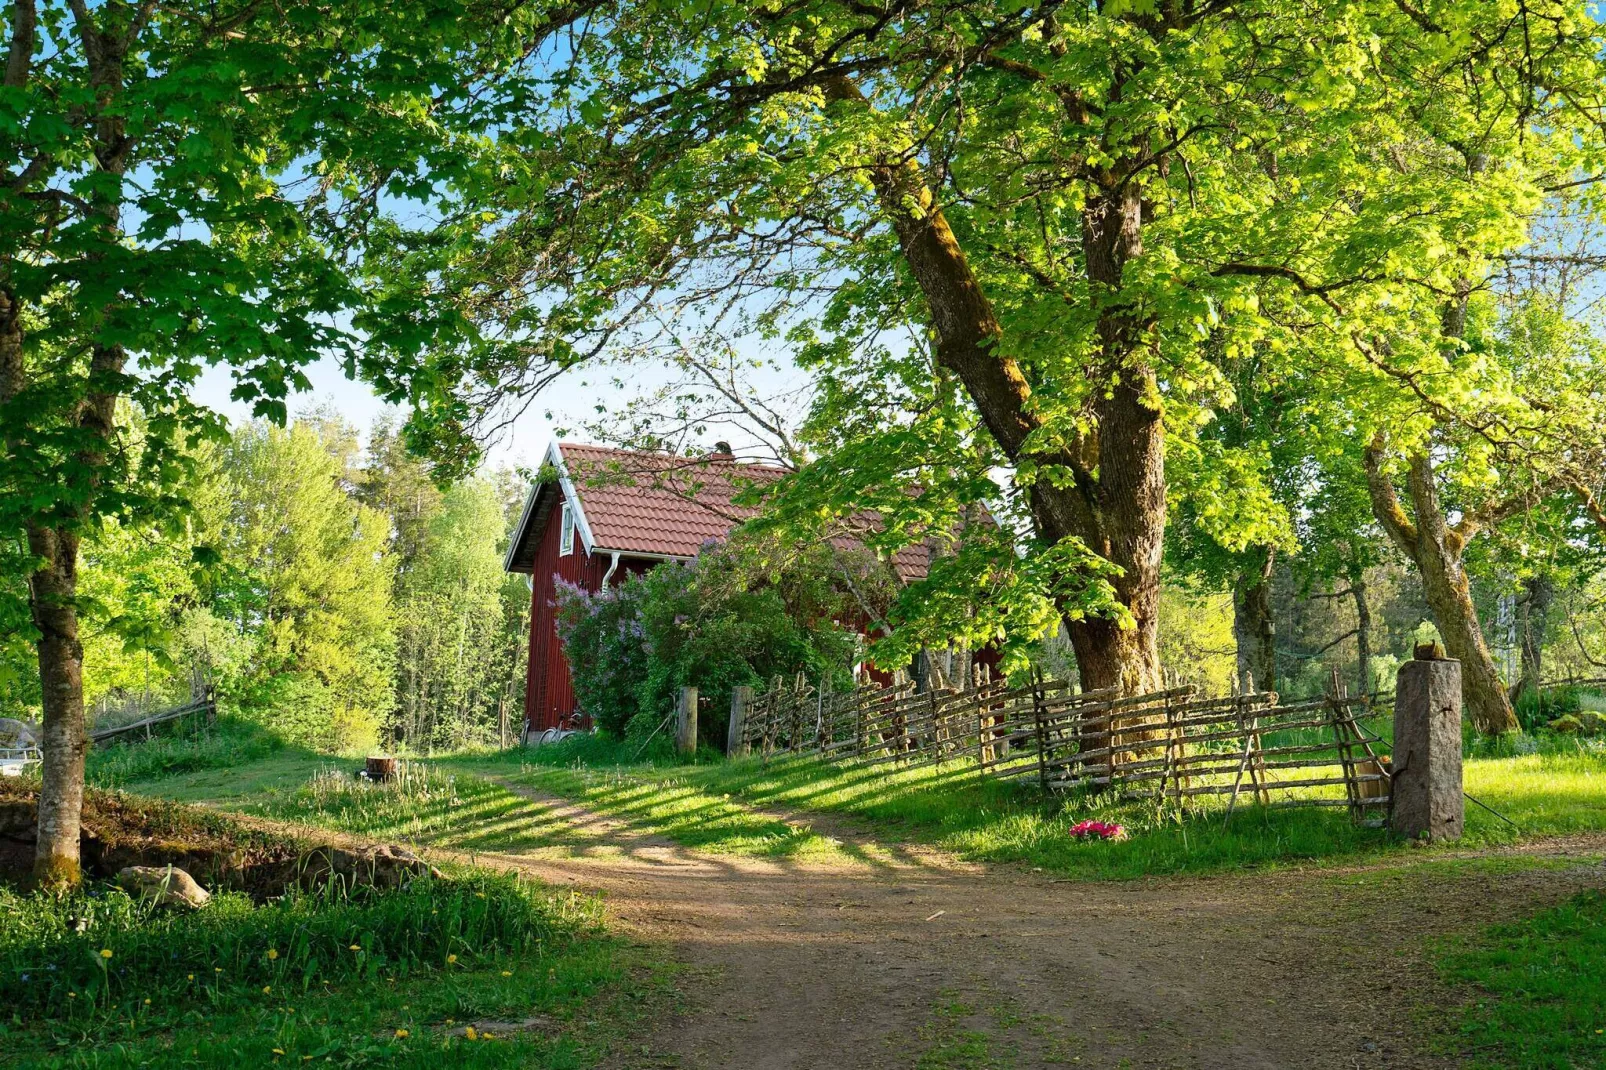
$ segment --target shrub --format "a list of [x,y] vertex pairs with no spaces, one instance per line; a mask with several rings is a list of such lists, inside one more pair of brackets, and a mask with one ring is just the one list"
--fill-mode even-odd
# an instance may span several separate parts
[[133,741],[91,749],[87,761],[87,776],[90,782],[105,787],[120,787],[131,783],[212,768],[226,768],[266,758],[287,747],[284,740],[257,724],[231,716],[223,716],[199,738],[190,735],[161,737],[150,741]]
[[259,999],[265,986],[287,994],[351,978],[369,979],[444,968],[459,961],[466,965],[575,934],[581,921],[595,921],[593,905],[571,898],[551,899],[513,876],[479,875],[450,881],[420,879],[400,891],[331,886],[319,893],[293,893],[260,907],[240,893],[220,893],[201,911],[180,913],[149,907],[114,889],[93,888],[70,896],[22,895],[0,888],[0,915],[8,919],[0,934],[0,1002],[18,1011],[54,1016],[83,1009],[105,1012],[162,997],[204,998],[219,1006]]
[[[714,710],[726,709],[735,685],[761,686],[774,676],[802,672],[845,688],[859,647],[859,635],[837,622],[862,614],[838,584],[837,553],[827,547],[793,552],[778,559],[747,542],[712,544],[691,564],[666,563],[595,596],[568,584],[559,584],[558,625],[580,706],[610,733],[645,736],[673,709],[678,689],[694,685]],[[701,734],[710,744],[722,744],[725,718],[710,717]]]
[[564,647],[579,708],[589,713],[600,728],[619,736],[640,708],[639,685],[648,673],[648,658],[641,618],[640,602],[644,589],[633,576],[617,586],[593,594],[560,579],[557,586],[557,627]]

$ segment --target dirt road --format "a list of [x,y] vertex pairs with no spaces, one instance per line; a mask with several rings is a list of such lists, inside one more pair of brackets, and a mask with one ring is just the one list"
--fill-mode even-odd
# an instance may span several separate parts
[[793,818],[841,841],[860,861],[831,866],[692,853],[564,803],[508,786],[559,807],[604,847],[579,857],[493,856],[548,881],[601,891],[616,922],[643,940],[665,942],[685,964],[678,1010],[641,1046],[616,1060],[618,1067],[741,1068],[745,1070],[1066,1066],[1107,1068],[1364,1068],[1455,1065],[1416,1037],[1423,1010],[1442,996],[1426,958],[1431,937],[1535,911],[1602,881],[1603,839],[1555,842],[1533,849],[1557,863],[1540,868],[1435,862],[1378,870],[1310,870],[1108,884],[1062,882],[1032,870],[966,865],[934,851],[884,847],[856,828],[813,815]]

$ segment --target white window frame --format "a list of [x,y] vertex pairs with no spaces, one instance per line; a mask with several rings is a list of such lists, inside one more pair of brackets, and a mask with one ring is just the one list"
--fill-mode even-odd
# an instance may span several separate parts
[[575,538],[575,526],[573,510],[570,503],[566,501],[562,504],[562,510],[560,520],[560,556],[567,556],[573,553]]

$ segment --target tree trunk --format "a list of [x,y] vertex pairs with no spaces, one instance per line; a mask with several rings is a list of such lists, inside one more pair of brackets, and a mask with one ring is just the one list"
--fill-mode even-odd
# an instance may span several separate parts
[[[1066,617],[1084,689],[1117,688],[1130,695],[1159,689],[1158,625],[1159,575],[1165,518],[1164,435],[1158,384],[1144,348],[1153,318],[1119,299],[1125,264],[1141,253],[1142,202],[1139,184],[1113,172],[1105,176],[1105,192],[1082,209],[1082,245],[1097,308],[1097,346],[1089,410],[1091,430],[1062,447],[1028,444],[1028,437],[1041,426],[1024,372],[1016,360],[999,349],[1003,333],[992,306],[914,157],[893,155],[868,171],[879,201],[897,237],[904,262],[921,291],[936,337],[936,359],[959,379],[994,440],[1011,460],[1068,477],[1036,479],[1029,487],[1029,505],[1038,535],[1052,544],[1074,537],[1122,570],[1111,585],[1133,622],[1128,627],[1109,619],[1085,620],[1073,609]],[[864,108],[869,105],[850,78],[836,76],[823,84],[829,99]]]
[[1554,582],[1548,573],[1541,572],[1529,577],[1524,583],[1525,591],[1521,624],[1521,670],[1519,678],[1511,692],[1510,699],[1514,703],[1527,691],[1538,692],[1542,684],[1543,649],[1548,627],[1549,612],[1554,599]]
[[[122,345],[97,341],[88,345],[89,362],[84,395],[72,417],[85,436],[72,461],[72,510],[66,519],[28,525],[29,548],[40,562],[30,580],[30,609],[35,627],[43,696],[42,780],[38,806],[35,881],[43,887],[67,887],[80,881],[80,825],[87,744],[76,598],[79,532],[92,520],[113,448],[118,387],[127,361]],[[109,24],[103,31],[88,7],[76,7],[73,27],[89,64],[90,83],[95,95],[93,111],[93,166],[101,177],[90,190],[85,218],[103,244],[85,257],[94,266],[122,242],[120,177],[125,173],[132,147],[117,100],[123,87],[125,57],[133,38],[118,21],[121,11],[99,12]],[[85,334],[92,339],[114,310],[111,304],[82,308]],[[22,388],[20,331],[17,373],[8,388]]]
[[1353,568],[1350,575],[1350,589],[1357,616],[1356,638],[1357,644],[1357,677],[1358,693],[1364,695],[1370,694],[1374,686],[1371,667],[1371,616],[1363,568]]
[[1472,722],[1480,733],[1494,736],[1520,729],[1481,632],[1462,559],[1467,539],[1478,529],[1465,517],[1462,525],[1448,525],[1438,498],[1431,458],[1423,452],[1409,458],[1408,482],[1415,518],[1409,518],[1401,507],[1388,476],[1382,471],[1383,447],[1380,435],[1366,450],[1365,461],[1374,514],[1396,544],[1417,566],[1425,595],[1449,654],[1462,663],[1463,696]]
[[[78,536],[40,524],[27,525],[29,553],[39,561],[28,580],[30,618],[38,634],[35,645],[42,689],[42,782],[37,815],[37,839],[34,873],[38,885],[51,889],[74,886],[80,880],[79,829],[83,791],[83,764],[86,745],[82,683],[82,655],[76,612]],[[0,408],[13,404],[28,384],[20,303],[9,290],[0,290]],[[7,454],[14,450],[14,439],[5,443]]]
[[42,780],[38,805],[34,879],[40,887],[55,889],[77,885],[80,879],[80,821],[84,788],[84,761],[88,743],[85,730],[82,679],[82,654],[75,603],[78,542],[76,535],[43,527],[30,527],[29,540],[31,553],[42,562],[30,578],[30,605],[33,623],[39,633],[36,646],[42,689]]
[[1271,576],[1276,552],[1268,548],[1257,554],[1258,559],[1241,570],[1234,588],[1234,629],[1239,687],[1242,693],[1276,691],[1275,650],[1275,631],[1271,600]]

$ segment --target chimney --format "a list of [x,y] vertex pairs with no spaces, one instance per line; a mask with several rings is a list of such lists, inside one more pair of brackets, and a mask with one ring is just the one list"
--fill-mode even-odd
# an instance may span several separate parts
[[715,443],[713,449],[708,455],[708,460],[719,461],[733,461],[734,459],[732,448],[728,442],[722,440]]

